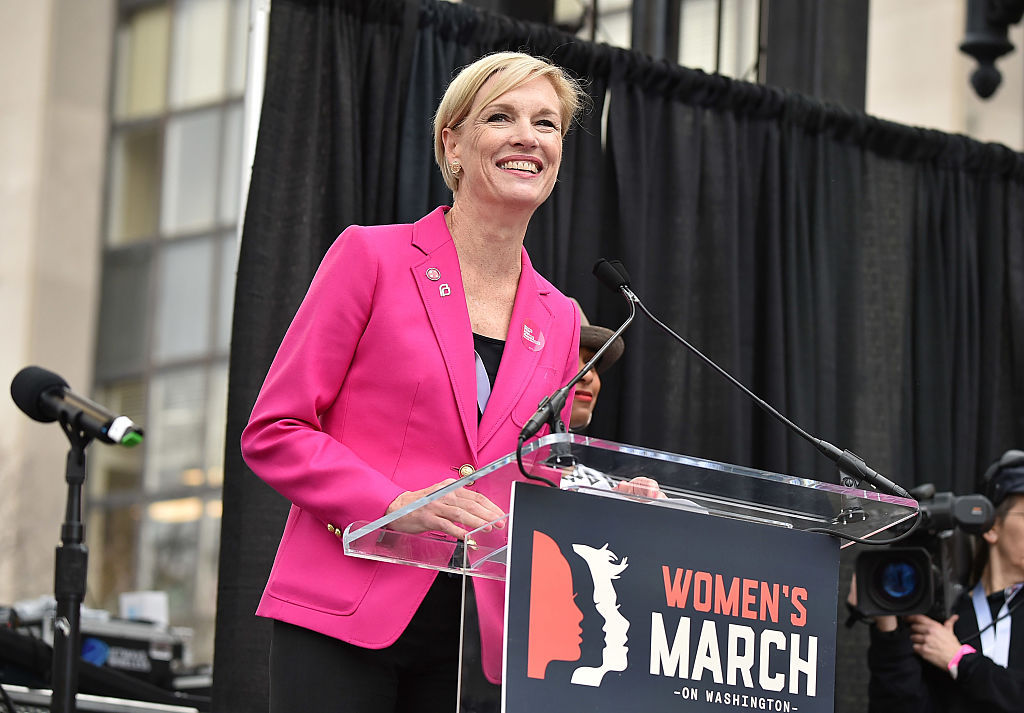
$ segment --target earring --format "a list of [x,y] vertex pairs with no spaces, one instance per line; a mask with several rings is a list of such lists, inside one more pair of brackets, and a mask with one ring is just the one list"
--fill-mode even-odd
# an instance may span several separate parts
[[450,168],[453,174],[458,175],[462,168],[460,162],[457,160],[453,160],[450,165]]

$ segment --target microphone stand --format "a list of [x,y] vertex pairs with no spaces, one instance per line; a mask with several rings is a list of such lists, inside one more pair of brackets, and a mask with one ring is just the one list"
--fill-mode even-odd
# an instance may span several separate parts
[[[552,487],[559,487],[546,478],[528,473],[523,465],[522,456],[522,449],[525,441],[535,435],[544,424],[548,424],[552,433],[566,433],[567,429],[561,419],[560,414],[571,390],[597,363],[614,341],[623,333],[633,320],[636,314],[636,305],[641,304],[635,296],[626,295],[629,302],[630,312],[627,318],[568,383],[541,401],[536,412],[523,428],[519,436],[516,452],[517,462],[521,473],[528,479],[542,482]],[[576,461],[573,455],[565,451],[561,444],[553,444],[549,465],[568,467],[575,465]]]
[[[824,455],[834,462],[843,476],[866,481],[876,488],[888,494],[913,500],[909,492],[873,469],[861,458],[849,450],[842,450],[827,441],[810,434],[755,394],[725,370],[656,317],[631,290],[625,269],[619,261],[599,261],[599,265],[603,262],[608,266],[599,271],[595,265],[595,274],[611,289],[620,291],[632,304],[636,304],[656,325],[675,339],[746,394],[759,406],[795,433],[811,443]],[[860,519],[855,507],[843,517]]]
[[93,438],[78,426],[77,417],[72,423],[62,413],[60,423],[71,444],[66,463],[66,481],[68,485],[65,520],[61,527],[60,542],[56,549],[55,580],[56,608],[53,633],[52,688],[51,710],[55,713],[75,713],[80,654],[80,613],[86,590],[88,550],[84,543],[84,525],[82,521],[82,489],[85,479],[85,450]]
[[679,341],[697,356],[724,376],[732,383],[749,396],[762,408],[796,433],[811,443],[823,454],[836,464],[841,473],[867,482],[889,494],[909,499],[913,499],[909,492],[869,467],[863,459],[848,450],[842,450],[825,440],[813,436],[756,395],[730,374],[652,314],[627,286],[621,286],[621,291],[631,299],[635,299],[644,313],[658,326]]

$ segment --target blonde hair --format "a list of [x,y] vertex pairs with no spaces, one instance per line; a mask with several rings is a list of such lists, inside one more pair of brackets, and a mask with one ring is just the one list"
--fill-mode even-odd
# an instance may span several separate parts
[[544,59],[517,52],[500,52],[487,55],[466,66],[449,85],[439,105],[434,121],[435,158],[446,184],[455,193],[458,188],[460,177],[452,171],[446,159],[442,133],[445,128],[456,128],[467,116],[481,87],[494,75],[500,73],[500,77],[482,101],[482,105],[487,105],[503,94],[538,78],[545,77],[551,82],[559,101],[561,118],[561,136],[565,136],[573,120],[582,108],[586,95],[578,81],[571,77],[561,68]]

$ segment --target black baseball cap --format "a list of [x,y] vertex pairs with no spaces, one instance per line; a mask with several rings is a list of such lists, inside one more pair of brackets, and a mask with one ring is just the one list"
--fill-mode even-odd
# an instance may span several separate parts
[[1013,449],[1005,452],[1000,459],[991,465],[985,476],[986,488],[986,494],[993,505],[997,507],[1008,496],[1012,494],[1024,494],[1024,451]]

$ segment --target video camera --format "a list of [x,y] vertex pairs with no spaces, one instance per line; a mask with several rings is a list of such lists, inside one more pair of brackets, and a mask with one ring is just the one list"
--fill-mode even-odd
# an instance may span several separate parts
[[923,484],[909,491],[919,502],[921,521],[916,531],[897,546],[882,547],[860,553],[855,564],[858,609],[864,616],[926,614],[942,622],[950,615],[953,604],[964,590],[971,562],[970,542],[965,534],[979,535],[990,529],[994,521],[994,507],[984,495],[955,496],[950,492],[937,493],[933,484]]

